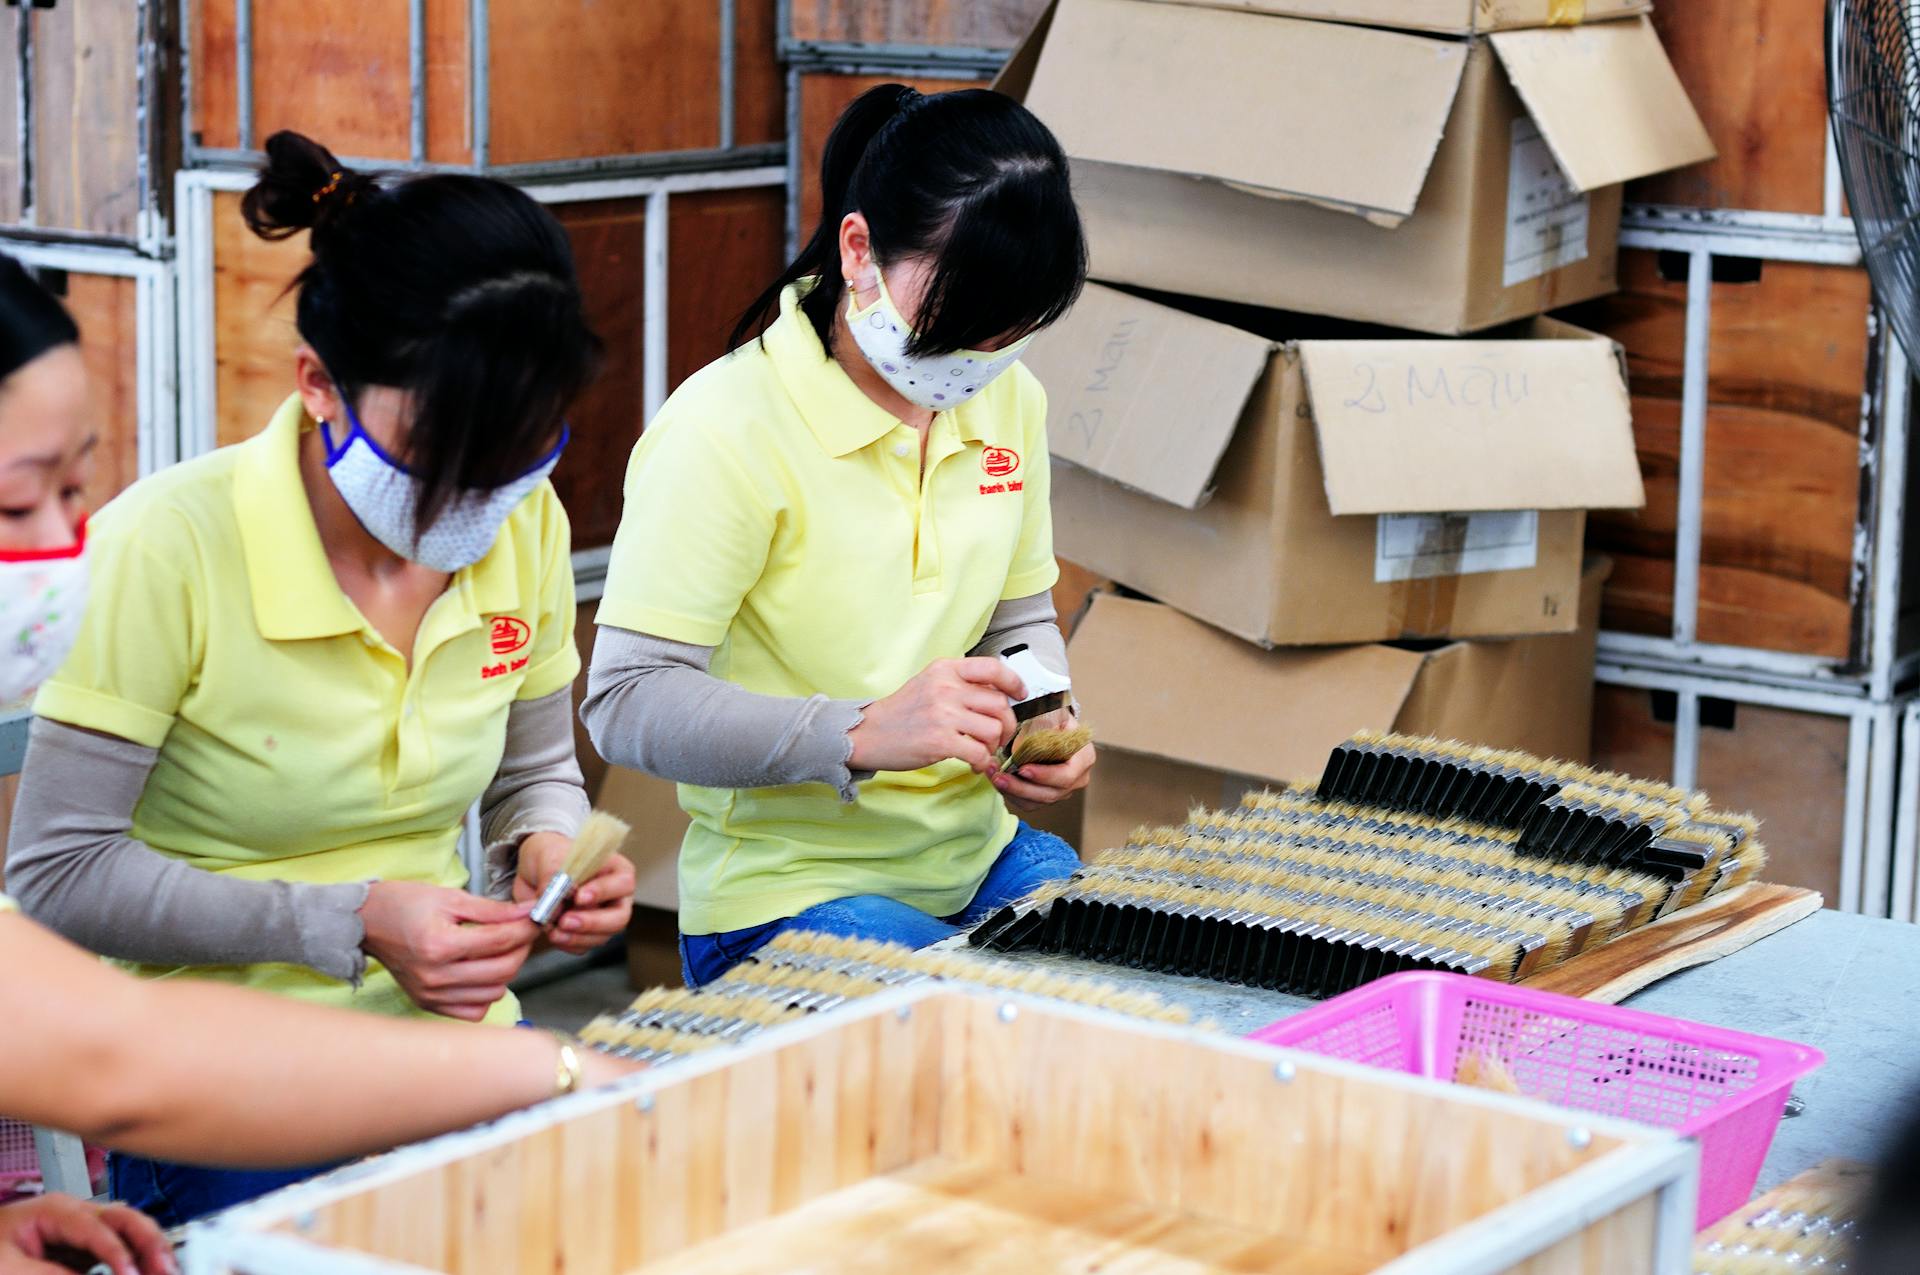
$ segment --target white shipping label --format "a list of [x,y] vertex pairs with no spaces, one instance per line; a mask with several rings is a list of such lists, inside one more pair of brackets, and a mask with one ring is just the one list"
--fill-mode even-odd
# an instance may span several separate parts
[[1384,514],[1378,516],[1374,578],[1376,583],[1530,568],[1536,565],[1538,556],[1538,513],[1531,510],[1440,514]]
[[1567,178],[1534,121],[1524,114],[1512,121],[1508,181],[1503,286],[1510,287],[1588,257],[1590,197],[1576,189]]

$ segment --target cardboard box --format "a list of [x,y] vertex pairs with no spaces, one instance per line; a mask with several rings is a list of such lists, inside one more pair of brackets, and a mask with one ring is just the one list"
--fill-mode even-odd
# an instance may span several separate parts
[[636,867],[636,904],[677,913],[677,858],[690,821],[677,802],[677,784],[622,766],[608,766],[595,805],[627,821],[634,829],[625,851]]
[[1083,855],[1118,845],[1137,827],[1181,822],[1192,805],[1231,806],[1247,789],[1316,781],[1333,746],[1364,728],[1436,735],[1581,761],[1589,757],[1599,593],[1611,564],[1595,558],[1581,581],[1583,625],[1573,634],[1494,642],[1457,642],[1426,650],[1381,645],[1265,652],[1155,603],[1101,594],[1077,630],[1070,649],[1076,691],[1101,750],[1085,797]]
[[1525,339],[1278,340],[1092,284],[1072,313],[1033,342],[1026,360],[1048,389],[1055,542],[1061,555],[1250,641],[1269,646],[1565,632],[1576,626],[1585,508],[1639,507],[1644,501],[1622,364],[1611,341],[1545,317],[1520,325]]
[[1055,131],[1070,156],[1095,277],[1164,290],[1444,333],[1475,331],[1614,290],[1621,182],[1713,157],[1714,149],[1645,17],[1456,39],[1147,0],[1057,0],[1004,71],[998,87],[1023,100]]
[[1514,29],[1574,25],[1651,12],[1651,0],[1164,0],[1164,2],[1456,35],[1468,35]]

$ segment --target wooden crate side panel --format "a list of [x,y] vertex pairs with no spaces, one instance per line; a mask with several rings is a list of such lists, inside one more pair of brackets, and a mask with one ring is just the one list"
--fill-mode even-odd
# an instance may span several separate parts
[[1654,1270],[1658,1211],[1657,1195],[1649,1193],[1607,1217],[1598,1220],[1540,1254],[1510,1269],[1506,1275],[1607,1275],[1612,1272]]
[[310,259],[305,234],[272,244],[253,235],[241,219],[238,193],[216,192],[213,196],[213,230],[216,425],[215,436],[219,446],[239,441],[260,431],[294,386],[292,354],[301,342],[294,321],[294,298],[286,287]]
[[1009,49],[1018,43],[1046,7],[1046,0],[808,0],[793,0],[791,8],[791,35],[797,40]]
[[[1714,284],[1709,343],[1709,395],[1698,633],[1701,641],[1801,652],[1841,660],[1850,654],[1853,615],[1851,569],[1859,491],[1858,430],[1867,359],[1867,279],[1857,270],[1768,261],[1757,284]],[[1677,512],[1685,303],[1685,283],[1660,277],[1654,253],[1622,253],[1622,292],[1567,312],[1572,319],[1613,336],[1628,352],[1636,441],[1648,495],[1642,511],[1597,511],[1590,521],[1589,545],[1618,559],[1603,613],[1604,627],[1665,635],[1671,631],[1671,591]]]
[[131,237],[138,231],[140,122],[138,93],[139,21],[133,4],[77,4],[33,11],[34,208],[36,225]]
[[1825,145],[1827,122],[1822,5],[1796,0],[1694,0],[1684,4],[1656,5],[1652,18],[1679,75],[1719,152],[1715,159],[1636,182],[1628,187],[1628,199],[1712,207],[1806,213],[1823,212]]
[[[1709,794],[1717,807],[1750,811],[1761,820],[1760,838],[1771,853],[1765,881],[1817,890],[1829,900],[1837,898],[1845,815],[1845,783],[1849,724],[1844,718],[1736,703],[1731,728],[1702,725],[1695,786]],[[1673,725],[1655,719],[1650,691],[1603,685],[1595,691],[1595,765],[1613,770],[1665,780],[1671,775]]]
[[[1270,1059],[1206,1051],[1178,1041],[1144,1037],[1107,1025],[1026,1012],[1004,1022],[989,999],[951,1007],[943,1155],[1111,1198],[1191,1211],[1199,1216],[1383,1261],[1462,1225],[1623,1144],[1603,1136],[1585,1153],[1571,1148],[1560,1126],[1378,1081],[1350,1079],[1303,1068],[1289,1085],[1276,1083]],[[1181,1083],[1142,1089],[1141,1074],[1179,1076]],[[1074,1060],[1073,1066],[1035,1065],[1036,1060]]]
[[741,312],[779,273],[785,264],[785,190],[777,186],[674,195],[669,202],[669,272],[668,391],[726,353],[728,335]]
[[[860,94],[884,83],[905,82],[929,94],[943,91],[981,86],[980,81],[933,78],[909,78],[898,76],[854,76],[828,72],[813,72],[799,76],[799,225],[803,242],[820,218],[819,165],[826,140],[842,111]],[[798,0],[797,10],[805,0]]]
[[588,321],[606,344],[606,361],[600,376],[569,413],[574,436],[552,478],[570,517],[575,548],[609,545],[618,526],[627,459],[640,434],[644,411],[644,281],[646,200],[639,198],[551,206],[570,237],[585,299]]
[[137,280],[119,276],[68,274],[64,301],[81,333],[81,351],[87,370],[92,415],[100,437],[87,490],[88,508],[97,509],[133,483],[139,475],[138,411],[139,373],[137,335]]

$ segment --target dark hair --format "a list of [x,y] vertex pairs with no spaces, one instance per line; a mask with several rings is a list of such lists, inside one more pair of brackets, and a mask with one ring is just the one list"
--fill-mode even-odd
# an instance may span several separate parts
[[834,313],[845,302],[838,233],[845,215],[858,210],[868,220],[874,257],[882,267],[898,260],[927,254],[935,261],[920,313],[907,316],[915,328],[909,354],[945,353],[1039,330],[1061,317],[1075,301],[1087,273],[1087,251],[1064,152],[1049,130],[1019,102],[991,90],[971,89],[926,95],[899,83],[870,88],[845,109],[826,142],[821,169],[822,219],[798,256],[741,317],[728,343],[735,348],[772,321],[786,286],[817,275],[819,282],[800,304],[825,347],[831,349]]
[[79,334],[76,325],[62,304],[36,280],[20,262],[11,256],[0,255],[0,381],[50,350],[65,345],[78,344]]
[[436,174],[395,181],[345,168],[323,145],[285,130],[269,137],[260,177],[241,202],[251,231],[271,241],[311,229],[312,260],[298,276],[297,328],[351,402],[369,385],[407,390],[414,412],[401,457],[422,483],[417,519],[422,529],[459,489],[499,487],[535,466],[550,447],[567,409],[599,371],[603,345],[587,324],[569,243],[561,225],[524,191],[478,176]]

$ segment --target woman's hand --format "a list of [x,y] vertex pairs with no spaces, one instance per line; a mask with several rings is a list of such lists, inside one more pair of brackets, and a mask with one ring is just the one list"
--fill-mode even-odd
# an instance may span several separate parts
[[177,1275],[178,1269],[161,1229],[146,1216],[124,1206],[95,1204],[64,1195],[51,1195],[0,1207],[0,1275],[58,1275],[79,1267],[63,1264],[67,1254],[77,1254],[108,1265],[116,1275]]
[[[636,875],[632,863],[624,854],[615,853],[596,876],[580,884],[547,936],[552,946],[573,955],[586,955],[625,932],[632,913]],[[563,868],[572,846],[572,839],[556,833],[533,833],[522,840],[513,892],[515,903],[533,903],[555,873]]]
[[[1091,769],[1097,759],[1094,745],[1090,743],[1065,761],[1054,764],[1028,763],[1015,774],[995,769],[989,777],[1013,809],[1022,813],[1031,813],[1060,801],[1088,785]],[[1072,730],[1077,723],[1073,710],[1064,708],[1031,720],[1026,726],[1032,730]]]
[[530,902],[505,903],[476,896],[464,891],[420,883],[375,881],[361,910],[365,933],[362,949],[388,969],[415,1004],[431,1012],[466,1021],[480,1022],[491,1005],[506,995],[508,985],[530,953],[540,930],[528,920]]
[[866,771],[913,771],[951,758],[964,761],[980,774],[991,773],[995,754],[1017,729],[1010,702],[1025,697],[1020,679],[997,657],[970,657],[935,661],[895,693],[867,707],[862,721],[849,733],[853,743],[850,769]]

